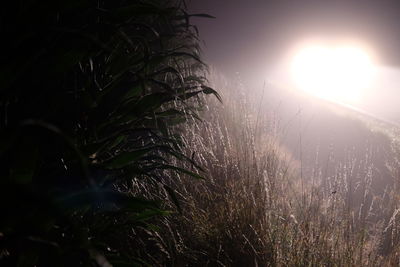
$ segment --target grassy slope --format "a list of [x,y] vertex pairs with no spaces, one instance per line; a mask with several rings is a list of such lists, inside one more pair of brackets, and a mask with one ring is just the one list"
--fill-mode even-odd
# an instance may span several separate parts
[[[206,167],[207,181],[194,183],[182,176],[175,186],[181,194],[184,210],[179,220],[166,222],[169,232],[162,237],[166,240],[174,240],[173,244],[165,247],[169,255],[174,255],[175,265],[190,263],[194,265],[213,266],[388,266],[398,263],[399,228],[397,172],[399,166],[395,159],[397,154],[388,137],[367,127],[362,121],[333,111],[318,104],[313,107],[306,101],[306,106],[321,116],[307,130],[302,132],[302,148],[308,146],[308,150],[302,152],[302,161],[298,157],[299,135],[290,131],[289,126],[295,130],[298,125],[297,105],[285,108],[283,102],[278,108],[268,109],[263,107],[277,107],[277,102],[269,93],[270,88],[266,88],[264,94],[244,88],[239,82],[225,81],[214,75],[214,82],[224,96],[224,106],[209,102],[204,123],[194,123],[187,130],[187,143],[196,153],[192,155]],[[387,174],[386,186],[375,182],[383,172]],[[289,142],[282,141],[285,137],[290,139],[290,134],[295,136],[292,148]],[[310,114],[310,110],[303,110],[303,119]],[[317,157],[314,148],[319,148]],[[321,148],[328,143],[327,150]]]

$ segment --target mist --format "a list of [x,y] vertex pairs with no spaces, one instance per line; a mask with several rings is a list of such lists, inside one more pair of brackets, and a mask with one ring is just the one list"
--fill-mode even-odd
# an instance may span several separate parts
[[364,90],[356,103],[352,103],[354,107],[393,123],[398,123],[400,111],[394,97],[400,89],[398,83],[397,73],[399,69],[400,55],[398,48],[400,44],[400,37],[397,29],[400,22],[399,5],[396,1],[287,1],[254,1],[245,2],[241,1],[221,1],[217,4],[210,1],[189,1],[189,9],[194,13],[209,13],[217,18],[212,20],[194,19],[202,33],[203,49],[207,62],[217,67],[220,72],[233,78],[236,73],[240,73],[242,79],[249,87],[260,86],[266,81],[277,83],[281,86],[290,86],[290,78],[286,67],[288,56],[297,44],[307,39],[318,39],[327,42],[357,42],[366,47],[373,55],[376,66],[376,75],[370,85]]
[[[341,220],[352,221],[353,234],[362,229],[369,231],[366,244],[343,245],[351,249],[359,247],[362,258],[372,246],[378,253],[382,266],[393,264],[388,255],[394,252],[393,247],[387,245],[387,230],[392,229],[389,223],[397,220],[394,210],[385,214],[379,211],[378,200],[389,199],[387,193],[397,195],[398,173],[400,110],[399,100],[400,88],[400,36],[397,31],[400,24],[400,5],[395,1],[310,1],[191,1],[188,8],[194,13],[207,13],[216,17],[208,20],[195,19],[202,36],[205,60],[212,66],[211,80],[215,88],[222,88],[223,96],[230,101],[224,111],[234,113],[235,105],[242,108],[244,100],[249,113],[250,124],[255,123],[254,141],[256,146],[264,146],[263,138],[272,138],[278,147],[273,150],[285,155],[298,180],[292,181],[300,191],[301,206],[299,212],[302,216],[308,200],[310,206],[328,206],[340,198],[346,207],[342,212],[359,219],[339,216]],[[351,266],[378,266],[375,260],[346,262]],[[350,59],[357,53],[366,60],[354,63]],[[318,224],[310,213],[303,223]],[[321,235],[326,230],[316,227],[315,231]],[[357,51],[342,56],[339,51]],[[297,80],[293,74],[294,64],[298,65],[296,70]],[[347,235],[340,230],[335,238]],[[375,231],[379,225],[386,225],[381,230]],[[242,125],[238,121],[229,123]],[[298,54],[303,58],[297,61]]]
[[400,1],[381,0],[147,0],[57,1],[5,1],[0,12],[0,32],[2,37],[0,61],[0,266],[221,266],[361,266],[378,267],[400,266],[400,48]]

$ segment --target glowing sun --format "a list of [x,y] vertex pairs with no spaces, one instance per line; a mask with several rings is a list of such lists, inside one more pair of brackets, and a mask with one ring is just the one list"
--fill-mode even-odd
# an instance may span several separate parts
[[373,72],[373,65],[367,52],[360,48],[349,46],[328,47],[322,46],[307,46],[299,50],[295,55],[292,61],[291,68],[291,72],[295,83],[297,87],[316,96],[329,100],[339,102],[353,102],[358,100],[363,89],[369,85]]

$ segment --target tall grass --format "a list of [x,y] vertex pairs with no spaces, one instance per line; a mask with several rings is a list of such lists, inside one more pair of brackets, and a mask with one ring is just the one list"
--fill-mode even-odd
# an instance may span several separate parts
[[[399,185],[400,155],[399,146],[393,142],[393,158],[385,163],[389,168],[393,184],[381,194],[375,192],[371,174],[377,170],[373,159],[374,147],[361,156],[350,149],[344,159],[336,163],[333,174],[325,175],[317,164],[311,178],[302,172],[303,162],[295,159],[279,142],[278,120],[261,109],[263,94],[249,91],[238,81],[224,81],[211,74],[212,85],[220,89],[224,100],[224,106],[218,102],[219,97],[204,77],[205,67],[199,56],[198,36],[195,27],[190,25],[183,1],[132,0],[128,1],[60,1],[53,3],[34,1],[7,2],[1,12],[2,34],[7,37],[2,44],[0,72],[0,159],[2,163],[0,169],[0,264],[15,266],[142,266],[391,266],[399,264],[400,226]],[[212,94],[218,99],[210,99],[205,96]]]
[[[194,121],[186,128],[185,143],[194,153],[193,158],[203,166],[207,175],[205,181],[192,181],[181,175],[171,186],[178,191],[183,211],[180,216],[165,221],[158,237],[165,246],[163,248],[171,265],[224,266],[396,266],[398,262],[399,223],[400,218],[397,186],[387,188],[383,194],[376,193],[372,181],[372,174],[374,170],[373,149],[366,149],[366,154],[361,157],[349,148],[343,161],[336,162],[334,174],[327,177],[321,166],[315,164],[313,177],[302,177],[299,161],[295,159],[280,145],[277,116],[272,113],[266,114],[259,110],[262,93],[252,95],[238,82],[224,81],[217,75],[212,75],[215,88],[219,88],[224,100],[223,106],[213,100],[208,100],[203,122]],[[394,159],[390,162],[394,181],[398,182],[399,164]]]
[[[3,3],[0,13],[2,44],[0,55],[0,162],[0,265],[21,266],[81,266],[146,265],[144,259],[157,257],[161,251],[145,240],[149,233],[155,232],[156,227],[151,223],[154,217],[168,215],[162,208],[163,199],[146,198],[151,189],[153,195],[159,191],[166,191],[169,199],[176,200],[175,192],[166,184],[169,178],[174,179],[174,173],[184,173],[198,179],[200,167],[182,152],[181,134],[176,127],[194,115],[200,103],[192,99],[201,94],[218,94],[205,83],[204,75],[205,66],[199,57],[198,35],[185,8],[184,1],[139,0],[117,1],[68,0],[62,1],[10,1]],[[190,169],[183,169],[173,164],[171,158],[189,163]]]

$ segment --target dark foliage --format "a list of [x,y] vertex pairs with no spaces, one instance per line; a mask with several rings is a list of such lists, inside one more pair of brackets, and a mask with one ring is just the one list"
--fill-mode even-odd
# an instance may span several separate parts
[[[193,106],[198,101],[187,101],[201,94],[218,94],[206,85],[202,73],[205,65],[199,60],[196,28],[189,24],[189,17],[180,1],[168,1],[106,0],[102,1],[80,0],[51,1],[21,0],[2,4],[0,23],[2,37],[0,62],[0,213],[0,264],[21,266],[136,265],[144,265],[143,259],[155,258],[158,250],[138,241],[141,232],[152,231],[155,226],[151,224],[153,216],[167,215],[160,201],[146,199],[130,190],[133,178],[140,184],[152,184],[165,190],[176,203],[175,192],[166,185],[166,172],[180,172],[198,179],[200,168],[189,158],[184,155],[177,126],[189,116],[195,116]],[[171,158],[191,163],[191,171],[171,165]]]

